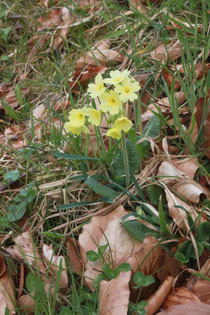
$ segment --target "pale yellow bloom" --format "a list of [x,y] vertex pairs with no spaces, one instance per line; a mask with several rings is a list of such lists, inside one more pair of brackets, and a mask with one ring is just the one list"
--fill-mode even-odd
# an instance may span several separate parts
[[85,115],[88,116],[88,121],[91,125],[98,126],[100,125],[101,117],[100,111],[93,108],[85,108],[84,111]]
[[121,131],[115,128],[110,128],[112,129],[109,129],[106,135],[109,137],[115,138],[119,140],[121,137],[122,136]]
[[121,117],[117,119],[116,120],[113,125],[113,128],[120,131],[128,132],[130,129],[133,123],[126,117]]
[[140,90],[140,87],[138,82],[134,80],[129,79],[131,78],[126,78],[126,79],[121,82],[121,83],[116,85],[115,90],[117,92],[121,95],[119,97],[123,102],[132,101],[133,101],[138,98],[136,92]]
[[101,96],[105,91],[104,82],[101,74],[98,74],[95,78],[95,83],[90,83],[88,86],[88,92],[89,92],[91,97],[94,98]]
[[100,99],[102,103],[101,104],[101,110],[104,112],[108,112],[112,115],[120,113],[119,112],[122,108],[122,102],[119,98],[119,94],[115,91],[111,90],[110,92],[105,92],[101,95]]
[[77,127],[79,127],[84,126],[85,122],[85,117],[84,110],[82,109],[72,109],[70,112],[68,119],[71,121],[71,125]]
[[118,70],[114,71],[111,71],[110,73],[110,77],[112,78],[108,78],[103,81],[106,83],[115,85],[120,83],[121,82],[126,78],[129,76],[130,72],[131,71],[125,70],[122,72],[121,72]]
[[78,127],[74,125],[72,125],[72,124],[69,120],[69,122],[64,123],[64,127],[67,131],[73,133],[71,134],[80,135],[82,133],[88,134],[89,133],[89,129],[85,126]]

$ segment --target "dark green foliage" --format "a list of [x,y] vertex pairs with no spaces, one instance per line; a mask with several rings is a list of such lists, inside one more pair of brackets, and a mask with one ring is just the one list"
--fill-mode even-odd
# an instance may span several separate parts
[[160,186],[156,185],[152,185],[147,187],[147,192],[149,196],[150,201],[155,205],[158,205],[159,199],[163,192],[163,190]]
[[86,185],[92,190],[96,193],[103,197],[107,198],[111,203],[116,198],[118,194],[113,190],[108,187],[103,185],[97,181],[92,177],[88,177],[88,178],[85,182]]
[[21,190],[18,196],[14,198],[14,203],[9,206],[8,209],[8,221],[13,222],[18,220],[22,218],[26,211],[28,206],[29,206],[36,197],[37,195],[37,193],[34,187],[33,183],[30,183],[27,188],[28,189],[21,189]]
[[157,236],[158,234],[159,233],[155,231],[147,227],[147,226],[136,220],[131,220],[127,221],[121,222],[122,225],[131,236],[135,239],[141,242],[149,235]]
[[[138,151],[136,146],[133,142],[128,139],[126,139],[126,146],[128,155],[129,165],[129,170],[134,174],[139,171],[140,160]],[[124,160],[122,151],[119,151],[116,156],[116,158],[113,166],[117,174],[117,175],[121,176],[125,174],[124,165]]]

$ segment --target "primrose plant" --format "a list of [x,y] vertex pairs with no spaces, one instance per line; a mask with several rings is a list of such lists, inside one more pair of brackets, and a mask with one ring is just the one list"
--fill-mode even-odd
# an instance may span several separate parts
[[[92,99],[98,99],[100,106],[97,110],[94,101],[92,106],[86,106],[81,109],[72,109],[69,114],[68,121],[64,125],[65,129],[72,134],[79,136],[82,134],[89,134],[89,127],[90,125],[94,126],[96,135],[101,144],[103,155],[106,160],[107,154],[100,127],[103,117],[106,121],[107,125],[107,131],[106,136],[121,141],[121,147],[123,151],[125,173],[126,179],[126,185],[129,185],[130,181],[129,176],[129,164],[126,146],[126,135],[133,125],[132,121],[127,118],[127,114],[129,101],[132,102],[138,99],[137,93],[140,89],[139,83],[131,76],[129,70],[119,71],[110,71],[110,78],[103,79],[102,75],[98,74],[95,79],[95,83],[90,83],[88,87],[88,91]],[[111,171],[114,174],[113,166],[107,161]]]

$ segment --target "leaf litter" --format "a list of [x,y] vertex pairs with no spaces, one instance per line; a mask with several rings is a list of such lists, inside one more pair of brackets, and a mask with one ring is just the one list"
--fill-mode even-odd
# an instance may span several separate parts
[[[134,60],[126,55],[128,50],[122,48],[127,36],[121,35],[123,40],[118,46],[113,39],[97,37],[95,42],[79,52],[72,67],[67,76],[67,82],[60,95],[57,91],[51,94],[50,100],[47,105],[43,94],[40,98],[40,102],[32,101],[34,96],[26,83],[29,72],[23,72],[19,98],[14,87],[18,79],[8,84],[4,82],[0,84],[0,109],[2,113],[0,143],[4,148],[1,162],[4,169],[11,170],[14,165],[22,170],[19,164],[12,163],[13,155],[20,149],[33,147],[37,151],[41,150],[48,155],[45,165],[52,169],[44,175],[35,170],[39,185],[39,193],[44,197],[38,211],[31,213],[30,202],[24,217],[26,224],[21,226],[24,230],[29,227],[29,231],[13,231],[6,237],[2,231],[1,242],[6,244],[0,253],[0,302],[2,315],[8,307],[10,314],[15,314],[16,306],[29,313],[34,313],[36,305],[36,293],[30,288],[30,278],[39,277],[44,289],[43,293],[53,297],[55,290],[58,294],[56,304],[59,306],[63,291],[69,294],[71,283],[66,262],[69,260],[71,271],[84,279],[84,284],[95,292],[99,277],[99,314],[127,314],[131,302],[137,305],[145,298],[147,304],[142,310],[149,314],[188,314],[209,313],[209,281],[208,244],[207,223],[209,219],[209,211],[203,201],[209,197],[208,187],[201,182],[208,179],[208,172],[201,173],[209,155],[209,117],[206,107],[208,99],[199,93],[193,110],[188,106],[189,98],[183,90],[183,85],[190,79],[190,73],[193,72],[193,83],[207,79],[209,64],[198,58],[194,71],[192,64],[188,69],[188,74],[182,63],[183,44],[176,36],[180,28],[190,38],[192,30],[196,25],[199,35],[202,29],[201,25],[184,21],[170,14],[166,28],[176,39],[163,44],[157,40],[155,47],[146,47],[149,43],[143,39],[142,47],[137,35],[136,41],[141,58],[149,58],[150,65],[158,68],[152,85],[146,85],[151,73],[139,74],[139,68],[134,65]],[[89,189],[82,178],[78,183],[73,177],[86,177],[83,161],[75,171],[66,164],[61,165],[51,154],[49,150],[40,146],[51,133],[52,124],[57,132],[62,129],[64,112],[75,107],[74,100],[81,106],[81,90],[99,74],[107,73],[115,67],[130,67],[132,72],[137,72],[136,77],[143,91],[145,110],[142,109],[141,121],[145,123],[155,116],[165,121],[160,135],[168,135],[162,143],[160,136],[137,139],[139,145],[145,144],[148,151],[137,174],[135,174],[136,181],[125,194],[121,192],[111,204]],[[87,36],[96,30],[100,30],[100,24],[96,27],[90,23],[100,21],[101,7],[97,1],[85,0],[71,7],[59,7],[56,2],[38,1],[46,10],[45,14],[36,19],[36,31],[28,42],[29,48],[27,66],[31,64],[30,77],[36,73],[36,59],[40,51],[48,59],[52,51],[65,57],[65,45],[67,40],[77,46],[73,36],[69,30],[85,24]],[[182,151],[176,144],[180,132],[172,106],[173,101],[178,107],[178,116],[185,132],[203,155],[197,157],[196,152],[192,156],[187,144]],[[155,6],[161,1],[130,1],[130,11],[126,11],[126,16],[133,16],[135,10],[139,10],[140,14],[150,16],[151,4]],[[20,113],[23,107],[21,100],[26,96],[35,105],[26,118],[17,121],[14,111],[10,112],[10,107]],[[139,272],[154,277],[154,286],[134,288],[134,275]],[[141,241],[123,227],[123,221],[129,225],[136,224],[150,229]],[[164,207],[164,211],[147,196],[148,187],[160,187]],[[5,200],[4,205],[9,205],[20,190],[5,183],[1,191]],[[97,138],[93,129],[90,135],[92,146],[88,145],[85,149],[89,157],[99,157],[97,150]],[[59,149],[60,153],[72,154],[75,143],[74,139],[68,140],[64,139]],[[60,255],[60,249],[54,252],[51,240],[52,235],[61,242],[64,254]],[[16,272],[13,281],[7,258],[20,267]],[[160,80],[164,80],[172,96],[157,88]],[[111,146],[106,134],[106,122],[103,121],[103,137],[106,149]],[[82,10],[91,16],[77,20],[77,10]],[[87,175],[97,175],[102,168],[91,170],[89,163]],[[57,202],[62,203],[67,213],[61,213],[57,208]],[[133,105],[129,109],[133,122],[136,110]],[[46,244],[43,231],[46,227],[50,245]],[[45,225],[52,220],[58,220],[52,229]],[[94,262],[89,259],[88,252],[98,257]],[[142,195],[141,189],[147,198],[146,202],[140,202]],[[104,3],[106,14],[110,15],[111,10]],[[86,145],[87,137],[83,137],[81,145]],[[104,178],[102,184],[113,187]],[[189,268],[190,262],[194,259],[194,269]],[[25,185],[18,177],[14,182]],[[148,221],[147,215],[152,212],[154,216]],[[125,26],[122,21],[119,29],[120,33]],[[57,147],[57,143],[50,143],[51,148]],[[171,148],[179,149],[176,153],[172,153]],[[53,207],[46,205],[53,200]],[[137,136],[141,137],[141,131],[137,130]],[[29,179],[27,174],[25,183],[26,187]],[[188,249],[184,250],[184,244],[188,244]],[[64,138],[67,133],[60,131]],[[29,220],[32,213],[33,224]],[[123,219],[128,213],[133,215]],[[202,243],[201,234],[206,241]],[[8,214],[4,207],[3,214]],[[13,238],[15,245],[10,245]],[[173,136],[171,129],[175,126]],[[64,294],[63,301],[68,300]],[[157,192],[157,200],[161,196]],[[18,295],[14,294],[18,287]],[[87,97],[84,102],[90,102]],[[71,236],[76,232],[76,238]]]

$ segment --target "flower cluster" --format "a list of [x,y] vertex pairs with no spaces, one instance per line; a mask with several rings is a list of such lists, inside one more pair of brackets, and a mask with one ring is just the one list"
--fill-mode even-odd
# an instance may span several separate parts
[[[86,125],[88,123],[94,126],[99,126],[101,121],[101,116],[107,112],[111,117],[112,124],[111,128],[107,132],[107,136],[118,139],[120,139],[123,131],[126,133],[130,130],[132,123],[125,115],[123,104],[128,102],[128,100],[132,102],[138,98],[137,93],[140,89],[139,83],[134,79],[130,76],[130,72],[127,69],[122,72],[117,70],[110,72],[110,78],[103,79],[101,74],[98,74],[95,79],[95,83],[89,84],[88,89],[89,94],[93,98],[99,98],[100,102],[100,110],[97,110],[91,107],[86,107],[82,109],[71,109],[69,116],[69,121],[64,124],[65,129],[70,132],[79,136],[82,132],[86,134],[90,131]],[[105,84],[109,85],[109,90],[105,85]]]

